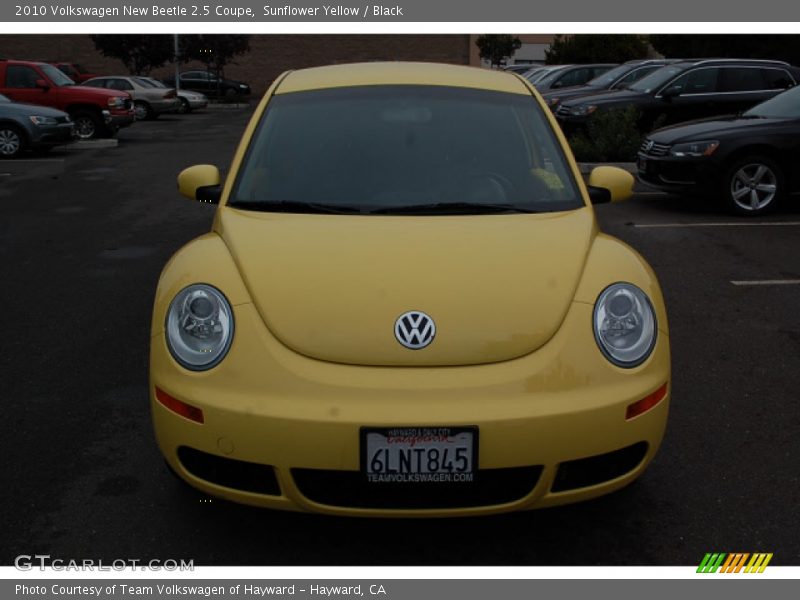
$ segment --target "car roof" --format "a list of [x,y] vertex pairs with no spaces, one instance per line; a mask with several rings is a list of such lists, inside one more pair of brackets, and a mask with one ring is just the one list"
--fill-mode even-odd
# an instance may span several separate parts
[[279,94],[332,88],[377,85],[426,85],[470,88],[521,94],[531,94],[529,90],[518,76],[501,70],[493,70],[466,66],[416,62],[371,62],[334,65],[290,71],[274,93]]

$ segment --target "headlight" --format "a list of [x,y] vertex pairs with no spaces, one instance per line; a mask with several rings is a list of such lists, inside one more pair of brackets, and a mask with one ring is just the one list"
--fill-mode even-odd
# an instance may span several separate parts
[[52,117],[40,116],[29,116],[32,123],[38,126],[49,125],[56,125],[58,120]]
[[244,84],[239,84],[239,88],[244,89],[246,89],[248,86]]
[[693,157],[708,156],[712,155],[719,145],[719,141],[710,140],[702,141],[675,144],[670,150],[670,155],[677,157]]
[[608,360],[618,366],[626,368],[634,367],[645,361],[654,348],[657,332],[657,326],[654,311],[649,299],[643,291],[630,283],[616,283],[605,289],[599,296],[595,306],[593,321],[595,337],[601,350]]
[[194,284],[183,289],[175,296],[168,309],[165,326],[167,345],[173,357],[185,368],[197,371],[210,369],[215,366],[226,356],[232,340],[234,325],[232,310],[228,302],[221,292],[212,286],[201,284]]
[[121,97],[110,97],[107,102],[109,107],[114,108],[120,108],[124,106],[124,99]]
[[570,109],[570,114],[574,116],[586,116],[594,113],[597,109],[597,105],[578,105]]

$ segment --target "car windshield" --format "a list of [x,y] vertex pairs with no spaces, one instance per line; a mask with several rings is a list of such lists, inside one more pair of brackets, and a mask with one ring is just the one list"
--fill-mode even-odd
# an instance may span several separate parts
[[142,86],[146,88],[154,88],[159,87],[151,80],[147,78],[139,77],[133,77],[132,79],[137,83]]
[[552,70],[547,73],[542,77],[538,78],[535,83],[539,84],[543,87],[549,86],[554,80],[560,76],[563,70],[568,67],[559,67]]
[[9,103],[11,102],[10,99],[5,96],[1,94],[0,95],[0,103]]
[[766,101],[759,104],[742,114],[746,117],[779,118],[795,119],[800,117],[800,87],[794,87]]
[[594,78],[586,83],[587,86],[603,88],[609,87],[612,84],[618,79],[636,67],[636,65],[628,65],[622,64]]
[[672,65],[660,68],[627,87],[627,89],[646,93],[650,93],[656,90],[689,67],[685,66],[676,66]]
[[336,212],[370,214],[435,214],[561,211],[584,206],[558,142],[540,106],[528,95],[439,86],[367,86],[278,94],[272,99],[250,144],[228,204],[245,209],[290,212]]
[[40,68],[55,86],[59,87],[75,85],[75,82],[56,67],[48,64],[41,64]]

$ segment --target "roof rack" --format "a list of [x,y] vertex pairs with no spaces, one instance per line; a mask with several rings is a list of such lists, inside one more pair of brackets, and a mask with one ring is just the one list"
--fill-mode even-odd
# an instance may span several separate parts
[[789,66],[789,62],[767,59],[741,58],[712,58],[710,59],[699,59],[697,62],[698,65],[713,63],[739,62],[760,63],[773,64],[783,66]]

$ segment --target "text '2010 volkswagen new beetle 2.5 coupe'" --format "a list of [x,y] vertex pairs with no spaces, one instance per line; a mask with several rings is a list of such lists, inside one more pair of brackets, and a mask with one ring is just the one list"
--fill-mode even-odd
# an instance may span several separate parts
[[469,67],[397,62],[329,66],[285,73],[273,83],[248,124],[224,184],[216,167],[202,164],[185,170],[177,178],[181,194],[219,204],[211,232],[185,245],[166,265],[157,288],[151,332],[150,392],[156,438],[168,465],[186,482],[210,495],[252,505],[347,515],[414,516],[488,514],[585,500],[623,487],[641,474],[658,449],[667,423],[670,359],[665,307],[654,272],[634,250],[599,231],[591,204],[630,197],[633,176],[610,166],[596,169],[585,186],[559,127],[535,90],[518,75]]

